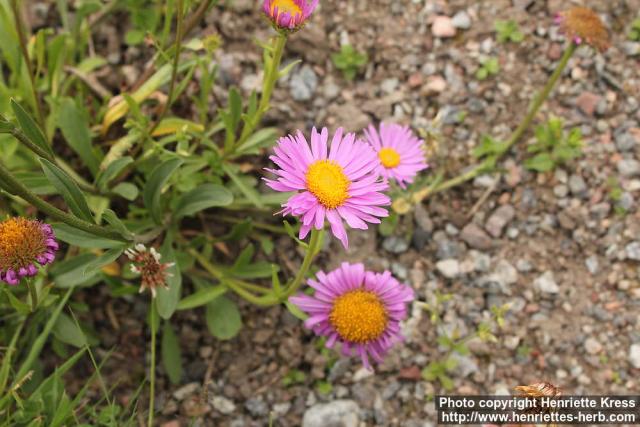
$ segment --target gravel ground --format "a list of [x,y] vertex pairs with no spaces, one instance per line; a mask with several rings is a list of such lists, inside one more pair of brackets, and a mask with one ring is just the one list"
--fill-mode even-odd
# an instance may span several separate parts
[[[345,254],[332,239],[319,264],[326,270],[345,260],[362,261],[371,269],[388,268],[413,286],[422,301],[431,301],[436,290],[455,295],[444,309],[444,327],[466,334],[488,317],[491,306],[508,303],[512,306],[496,343],[470,342],[471,354],[461,357],[453,377],[455,394],[504,394],[518,385],[547,380],[561,387],[567,394],[640,394],[640,383],[640,183],[640,44],[627,41],[625,32],[640,7],[640,0],[581,1],[599,12],[612,32],[612,48],[602,55],[580,47],[537,121],[553,115],[564,118],[566,126],[581,128],[585,140],[584,156],[566,166],[544,174],[531,173],[521,166],[531,133],[502,162],[500,172],[428,199],[405,219],[393,237],[382,237],[374,230],[350,234],[351,249]],[[394,120],[417,128],[427,126],[438,111],[443,112],[443,164],[452,175],[471,162],[469,153],[485,133],[504,139],[524,113],[528,101],[546,79],[562,53],[563,39],[551,22],[554,13],[567,5],[566,1],[494,0],[488,2],[419,0],[324,0],[308,26],[290,39],[285,60],[304,60],[278,88],[267,121],[285,131],[324,125],[358,131],[371,121]],[[406,345],[398,347],[374,373],[364,370],[357,360],[340,359],[320,347],[312,335],[282,307],[260,310],[243,305],[245,327],[236,339],[219,343],[208,334],[200,311],[179,315],[176,322],[185,361],[184,384],[171,386],[160,368],[158,403],[165,427],[186,426],[191,418],[200,426],[267,426],[271,412],[277,426],[434,426],[436,410],[429,396],[442,392],[439,384],[422,380],[421,369],[444,354],[428,316],[417,304],[405,326]],[[249,92],[260,81],[259,52],[250,41],[270,34],[253,0],[236,0],[230,7],[215,9],[207,18],[205,32],[219,31],[226,43],[220,55],[221,93],[232,83]],[[109,302],[121,322],[119,333],[103,321],[104,348],[118,344],[109,376],[131,379],[119,386],[123,402],[144,373],[145,345],[144,306]],[[364,75],[351,84],[335,69],[329,56],[347,42],[370,55]],[[120,65],[102,78],[113,86],[134,81],[143,66],[122,64],[143,64],[144,53],[131,47],[112,60]],[[527,37],[522,43],[497,44],[493,24],[496,19],[516,20]],[[474,76],[481,58],[498,57],[501,69],[497,76],[480,82]],[[285,238],[279,244],[294,269],[301,260]],[[304,373],[294,385],[283,386],[283,379],[298,371]],[[107,316],[107,308],[94,313],[97,324]],[[105,40],[115,27],[104,27]]]

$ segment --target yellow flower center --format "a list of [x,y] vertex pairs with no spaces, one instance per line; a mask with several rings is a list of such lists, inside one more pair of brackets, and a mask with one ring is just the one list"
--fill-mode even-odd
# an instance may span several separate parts
[[276,7],[277,7],[279,15],[288,12],[292,16],[301,15],[302,11],[300,7],[292,0],[274,0],[271,5],[271,12],[273,15]]
[[400,162],[400,156],[398,152],[392,148],[386,147],[380,150],[378,154],[382,165],[386,168],[393,168],[397,166]]
[[45,236],[38,221],[17,217],[0,222],[0,271],[12,268],[18,268],[27,266],[34,261],[35,257],[40,254],[46,249],[45,242]]
[[362,290],[355,290],[342,295],[335,300],[334,305],[329,318],[331,324],[343,340],[355,343],[364,343],[372,341],[380,337],[385,331],[388,321],[387,313],[383,304],[377,295],[373,292]]
[[349,197],[348,190],[350,183],[341,166],[335,162],[330,160],[318,160],[310,165],[306,175],[306,184],[308,191],[315,195],[319,202],[327,209],[334,209],[342,205]]

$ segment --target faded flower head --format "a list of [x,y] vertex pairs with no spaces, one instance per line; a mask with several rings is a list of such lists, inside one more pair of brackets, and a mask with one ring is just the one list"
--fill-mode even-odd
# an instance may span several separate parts
[[12,285],[17,285],[23,277],[35,276],[38,271],[38,265],[43,266],[53,262],[55,258],[55,254],[59,247],[51,226],[36,220],[19,217],[13,217],[0,222],[0,280]]
[[412,183],[418,172],[427,168],[424,149],[424,142],[415,135],[409,127],[396,124],[389,124],[381,123],[378,131],[372,124],[364,131],[367,139],[378,155],[380,163],[377,171],[386,179],[394,179],[402,189],[406,188],[406,183]]
[[311,0],[311,3],[306,0],[263,0],[263,11],[270,20],[276,30],[282,30],[290,32],[294,32],[300,29],[306,22],[318,5],[319,0]]
[[609,46],[609,34],[604,24],[598,15],[591,9],[584,7],[575,7],[558,13],[555,18],[555,22],[560,25],[561,31],[567,35],[574,43],[579,44],[585,43],[601,51],[605,51]]
[[531,385],[523,386],[516,386],[515,390],[519,392],[519,397],[559,397],[563,395],[561,389],[552,384],[548,382],[539,382]]
[[277,176],[276,180],[265,179],[268,186],[274,190],[285,192],[298,192],[283,205],[282,213],[300,217],[301,221],[300,238],[304,239],[312,227],[318,230],[324,229],[325,217],[330,224],[332,232],[342,243],[344,247],[348,248],[348,239],[343,220],[352,228],[368,229],[367,223],[380,223],[380,217],[388,217],[388,211],[382,207],[391,204],[390,198],[380,192],[387,190],[388,185],[380,180],[376,170],[379,163],[376,154],[368,143],[358,140],[352,132],[344,135],[341,128],[335,132],[330,146],[328,130],[324,127],[319,134],[315,128],[312,130],[310,146],[300,130],[296,136],[289,135],[280,139],[274,149],[275,155],[269,157],[280,169],[266,169]]
[[380,273],[365,271],[364,265],[343,263],[339,268],[327,274],[321,271],[317,275],[317,281],[309,279],[308,284],[316,290],[313,296],[302,294],[290,298],[290,302],[311,316],[305,321],[305,326],[314,331],[318,335],[327,337],[326,347],[332,348],[336,342],[340,342],[344,356],[350,356],[354,353],[361,358],[365,367],[370,369],[369,356],[377,362],[382,362],[384,356],[395,343],[402,340],[399,322],[406,318],[407,312],[406,304],[414,300],[414,291],[408,286],[400,283],[387,271]]
[[[517,396],[531,399],[550,398],[562,397],[562,390],[549,382],[539,382],[531,385],[523,386],[516,386],[515,389],[518,393]],[[529,408],[523,412],[532,413],[548,413],[553,412],[553,409],[540,404],[535,407]]]
[[141,275],[141,282],[140,293],[146,289],[150,290],[154,299],[157,294],[157,289],[161,287],[165,288],[168,287],[166,282],[168,277],[173,276],[166,271],[175,265],[172,263],[160,263],[161,254],[157,252],[155,248],[147,249],[145,245],[141,244],[136,244],[134,248],[127,249],[125,253],[132,262],[131,267],[131,272]]

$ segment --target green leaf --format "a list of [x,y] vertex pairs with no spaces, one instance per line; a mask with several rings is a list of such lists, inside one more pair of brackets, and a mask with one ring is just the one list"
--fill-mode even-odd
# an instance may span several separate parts
[[23,109],[24,108],[13,99],[11,99],[10,103],[19,125],[23,132],[29,139],[31,141],[53,157],[54,154],[41,129],[27,112]]
[[58,126],[70,146],[79,156],[94,176],[98,171],[101,159],[97,156],[91,141],[91,133],[89,129],[87,119],[81,112],[71,98],[65,98],[60,105],[58,115]]
[[191,309],[205,305],[223,295],[227,292],[227,288],[222,285],[217,285],[219,286],[208,287],[201,289],[190,295],[182,299],[177,306],[177,310],[186,310]]
[[278,132],[277,128],[265,128],[256,132],[249,137],[246,142],[239,146],[235,151],[239,154],[244,154],[253,153],[257,154],[259,149],[263,147],[272,146],[275,142]]
[[85,198],[78,186],[72,178],[59,168],[44,158],[40,158],[39,160],[45,174],[51,183],[65,200],[69,208],[74,215],[89,222],[94,223],[94,220]]
[[102,216],[105,221],[117,232],[121,234],[125,238],[132,240],[133,235],[127,228],[122,221],[118,218],[116,213],[110,209],[106,209]]
[[75,228],[63,223],[57,223],[52,225],[57,238],[71,245],[83,248],[96,249],[111,249],[122,245],[122,242],[120,242],[104,238],[95,236],[91,234]]
[[85,266],[83,273],[84,278],[91,277],[99,272],[103,267],[112,263],[116,261],[122,254],[124,250],[124,247],[118,247],[107,250],[104,254],[99,256]]
[[229,104],[228,106],[229,116],[231,120],[230,124],[231,126],[231,131],[234,133],[239,123],[242,112],[242,98],[236,87],[232,87],[229,92]]
[[99,277],[96,270],[92,275],[85,275],[84,273],[87,267],[97,258],[96,255],[89,253],[84,253],[70,259],[55,263],[50,272],[54,279],[55,286],[61,288],[69,288],[77,286],[89,286],[99,282]]
[[31,307],[26,303],[17,298],[5,285],[2,288],[7,296],[11,305],[19,314],[24,315],[28,315],[31,311]]
[[57,191],[55,187],[53,187],[49,181],[42,173],[38,172],[14,172],[15,177],[27,187],[31,191],[38,195],[49,195],[56,194]]
[[129,165],[135,160],[130,156],[126,156],[115,160],[108,165],[105,170],[99,173],[96,179],[96,185],[102,189],[106,189],[109,182],[115,178]]
[[176,219],[186,216],[190,216],[198,212],[212,207],[227,206],[233,202],[233,194],[222,185],[214,184],[204,184],[182,196],[178,201],[174,211]]
[[287,300],[284,303],[289,312],[294,316],[299,319],[303,321],[307,320],[309,316],[295,305]]
[[180,298],[182,283],[182,277],[170,239],[165,239],[160,251],[163,263],[174,263],[173,266],[167,269],[167,282],[168,288],[161,288],[157,290],[156,304],[159,315],[164,319],[169,319],[175,311]]
[[53,329],[53,332],[56,338],[64,343],[72,345],[76,347],[81,348],[87,345],[87,340],[85,335],[76,322],[70,317],[64,313],[61,313],[56,322]]
[[236,336],[242,328],[242,321],[240,313],[234,301],[222,296],[208,303],[206,309],[206,318],[207,326],[212,335],[221,340],[227,340]]
[[124,182],[115,186],[112,190],[113,193],[117,194],[126,199],[130,201],[134,201],[138,196],[139,192],[138,188],[134,184],[126,182]]
[[545,152],[536,155],[532,158],[525,160],[524,165],[526,169],[533,170],[540,172],[546,172],[552,170],[555,166],[554,162],[549,153]]
[[487,78],[488,76],[488,71],[484,66],[480,68],[479,68],[476,73],[476,78],[479,80],[483,80]]
[[246,184],[236,173],[229,164],[223,163],[222,167],[225,173],[230,177],[233,182],[238,188],[256,207],[260,208],[264,207],[259,194],[255,189],[248,186]]
[[153,170],[146,184],[143,195],[144,203],[156,223],[159,224],[162,222],[162,214],[160,206],[160,198],[163,187],[174,172],[183,164],[183,160],[175,158],[162,163]]
[[165,321],[163,329],[161,347],[163,365],[172,384],[178,384],[183,376],[181,353],[179,341],[171,325],[168,321]]

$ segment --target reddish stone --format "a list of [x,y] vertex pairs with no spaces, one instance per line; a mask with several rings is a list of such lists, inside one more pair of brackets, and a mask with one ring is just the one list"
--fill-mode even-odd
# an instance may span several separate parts
[[589,116],[593,116],[596,110],[597,105],[601,98],[600,96],[590,92],[583,92],[576,100],[576,105],[585,115]]

